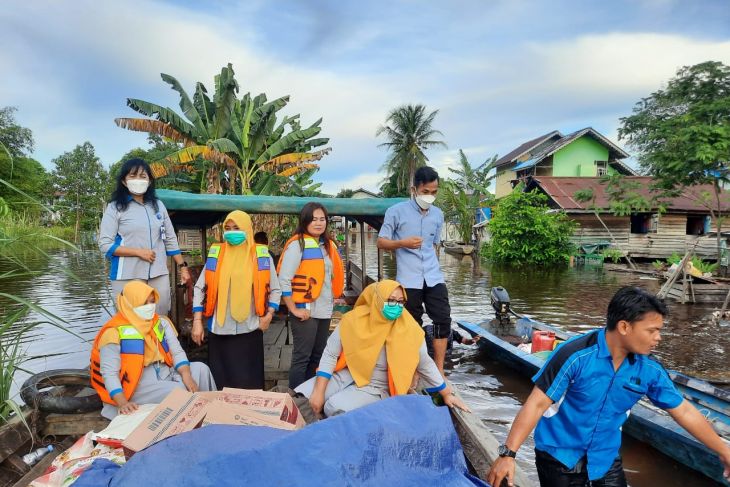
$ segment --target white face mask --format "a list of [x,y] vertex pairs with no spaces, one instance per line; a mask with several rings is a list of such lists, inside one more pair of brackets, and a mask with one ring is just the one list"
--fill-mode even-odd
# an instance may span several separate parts
[[436,198],[434,195],[422,195],[418,194],[415,198],[416,202],[421,209],[426,210],[433,204]]
[[145,179],[130,179],[126,181],[127,188],[130,192],[135,195],[143,195],[147,190],[149,186],[149,180]]
[[149,303],[133,308],[133,310],[138,316],[144,320],[151,320],[154,316],[156,309],[156,303]]

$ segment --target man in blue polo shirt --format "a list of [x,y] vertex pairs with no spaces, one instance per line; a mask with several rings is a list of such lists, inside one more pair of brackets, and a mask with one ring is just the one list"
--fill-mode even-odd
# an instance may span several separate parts
[[439,177],[436,171],[430,167],[425,166],[415,170],[411,200],[391,206],[386,212],[377,243],[378,249],[395,251],[397,274],[396,280],[403,285],[407,293],[407,301],[405,307],[419,324],[423,324],[422,318],[424,309],[434,323],[433,359],[442,374],[447,345],[447,339],[451,331],[450,307],[444,277],[439,264],[436,248],[440,243],[440,236],[444,221],[443,211],[433,205],[438,189]]
[[648,292],[634,287],[624,287],[615,294],[608,307],[606,327],[574,338],[561,345],[533,378],[535,387],[515,419],[506,441],[499,449],[499,457],[493,465],[488,477],[489,484],[498,486],[506,476],[511,487],[515,468],[514,456],[534,427],[536,464],[541,487],[584,485],[606,487],[627,486],[619,451],[621,440],[621,426],[625,421],[632,406],[645,395],[658,407],[666,410],[675,421],[706,446],[717,453],[725,468],[724,475],[730,477],[730,448],[715,432],[699,411],[686,401],[676,389],[663,367],[648,354],[659,344],[663,320],[668,311],[664,303]]

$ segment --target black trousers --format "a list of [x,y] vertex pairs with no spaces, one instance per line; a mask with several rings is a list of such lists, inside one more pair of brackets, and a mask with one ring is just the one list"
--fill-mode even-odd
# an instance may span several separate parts
[[434,325],[433,335],[435,339],[448,338],[451,331],[451,321],[447,287],[443,282],[434,286],[429,288],[424,281],[422,289],[414,288],[406,288],[407,298],[406,309],[420,325],[424,324],[422,318],[425,305],[425,311],[431,319]]
[[313,318],[303,321],[290,314],[288,319],[292,330],[293,342],[292,358],[289,373],[289,388],[293,389],[315,375],[329,336],[329,327],[331,319],[323,319]]
[[574,468],[568,469],[564,465],[549,454],[543,451],[535,449],[536,459],[536,465],[541,487],[627,487],[627,483],[622,465],[622,461],[620,456],[616,458],[605,476],[600,479],[589,481],[588,476],[586,462],[586,457],[582,458]]
[[247,333],[232,335],[218,335],[211,332],[208,337],[209,367],[219,390],[228,387],[246,389],[264,389],[264,358],[263,333],[260,329]]

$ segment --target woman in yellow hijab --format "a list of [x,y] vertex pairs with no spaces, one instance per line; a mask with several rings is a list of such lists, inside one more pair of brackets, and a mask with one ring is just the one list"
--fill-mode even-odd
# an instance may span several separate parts
[[420,377],[429,393],[440,393],[448,406],[469,410],[452,392],[428,353],[423,330],[404,308],[406,301],[406,291],[397,281],[385,280],[370,285],[363,290],[353,310],[343,315],[341,322],[329,338],[315,377],[307,381],[294,390],[307,396],[314,411],[319,414],[323,411],[328,416],[360,407],[392,395],[406,394]]
[[93,344],[90,363],[91,383],[105,404],[101,414],[111,420],[118,413],[127,414],[136,410],[140,404],[155,404],[161,402],[174,388],[182,388],[194,392],[198,390],[215,390],[215,384],[207,366],[198,362],[190,363],[178,340],[174,326],[167,317],[158,315],[155,310],[160,297],[155,289],[141,281],[129,281],[117,297],[117,312],[100,330]]
[[211,245],[204,269],[194,287],[192,340],[199,345],[203,343],[205,333],[204,328],[208,329],[209,364],[218,388],[229,387],[251,389],[264,389],[264,357],[263,334],[268,328],[279,303],[281,292],[273,261],[266,246],[254,243],[251,217],[243,211],[237,210],[228,214],[223,223],[223,242]]

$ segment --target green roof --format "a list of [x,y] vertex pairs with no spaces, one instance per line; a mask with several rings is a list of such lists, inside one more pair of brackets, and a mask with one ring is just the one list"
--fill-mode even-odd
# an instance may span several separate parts
[[240,210],[250,213],[287,214],[298,215],[305,204],[311,202],[321,203],[327,210],[331,216],[338,215],[350,217],[356,220],[367,223],[376,228],[380,227],[386,210],[393,205],[406,200],[402,198],[364,198],[360,199],[277,196],[197,194],[171,190],[160,189],[156,191],[159,199],[163,202],[169,213],[172,221],[177,226],[208,226],[220,222],[226,214],[234,210]]

